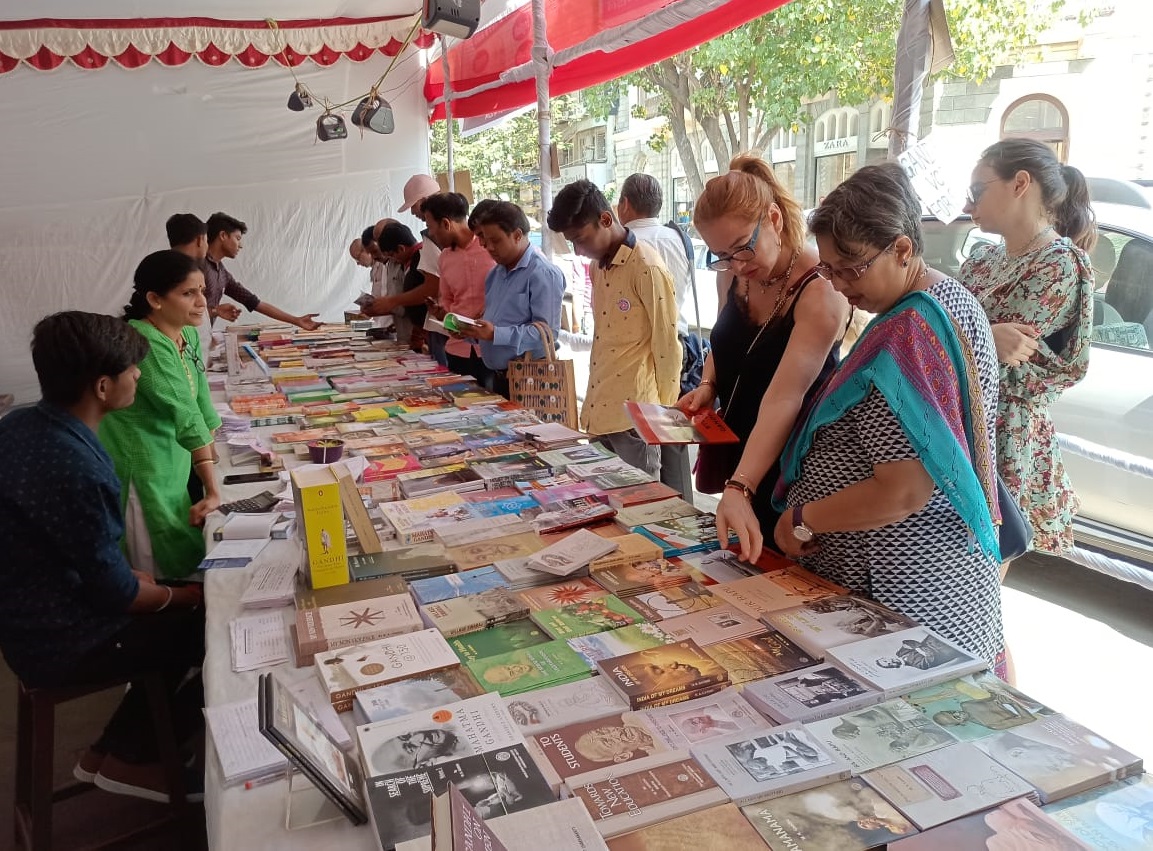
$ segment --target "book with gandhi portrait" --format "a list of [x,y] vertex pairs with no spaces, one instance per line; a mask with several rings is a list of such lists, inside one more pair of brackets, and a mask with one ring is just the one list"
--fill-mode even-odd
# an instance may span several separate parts
[[[915,621],[879,603],[852,595],[821,596],[821,597],[783,608],[765,608],[760,616],[764,623],[778,630],[817,657],[823,657],[828,649],[843,644],[901,631],[917,625]],[[720,596],[724,596],[724,591],[713,591]]]
[[506,696],[521,693],[542,687],[556,685],[590,677],[593,672],[588,662],[562,640],[553,640],[541,644],[467,662],[467,666],[484,689]]
[[924,716],[904,700],[894,699],[832,717],[804,723],[805,728],[829,750],[849,763],[855,775],[956,743],[955,739],[943,728]]
[[888,698],[898,696],[985,669],[988,663],[923,626],[909,629],[834,647],[827,652],[827,660],[852,673],[858,675]]
[[1000,731],[1021,726],[1054,714],[1054,710],[1014,688],[990,671],[986,671],[951,680],[904,696],[906,700],[935,722],[947,728],[953,737],[963,741],[972,741],[988,737]]

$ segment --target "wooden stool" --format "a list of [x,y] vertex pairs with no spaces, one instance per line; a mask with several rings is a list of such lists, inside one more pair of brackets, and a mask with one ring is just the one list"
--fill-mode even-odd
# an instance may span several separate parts
[[[52,846],[52,808],[55,803],[97,788],[93,784],[74,783],[60,789],[53,789],[55,707],[59,704],[124,685],[131,679],[139,687],[145,687],[158,742],[160,758],[165,767],[169,793],[169,808],[165,816],[94,847],[103,848],[183,824],[188,814],[183,778],[184,767],[172,725],[168,692],[162,675],[153,674],[140,677],[124,678],[95,685],[57,688],[30,688],[18,682],[17,743],[14,824],[16,845],[33,851],[49,851]],[[181,842],[189,842],[193,831],[182,831]]]

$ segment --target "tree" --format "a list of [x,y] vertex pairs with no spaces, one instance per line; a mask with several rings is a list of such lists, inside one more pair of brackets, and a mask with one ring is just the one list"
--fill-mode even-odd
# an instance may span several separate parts
[[[798,126],[806,120],[805,102],[834,93],[842,103],[856,104],[892,94],[896,37],[903,9],[903,0],[796,0],[721,37],[606,85],[616,92],[624,82],[661,96],[660,112],[668,119],[666,135],[652,140],[657,149],[669,141],[676,145],[694,198],[704,190],[702,140],[706,140],[722,165],[743,150],[765,150],[777,129]],[[1015,61],[1052,21],[1065,0],[945,0],[957,59],[950,73],[961,78],[983,80],[999,65]]]

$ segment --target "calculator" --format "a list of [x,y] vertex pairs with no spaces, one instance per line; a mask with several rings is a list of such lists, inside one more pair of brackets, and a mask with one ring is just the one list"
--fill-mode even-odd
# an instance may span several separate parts
[[270,491],[265,491],[255,496],[219,505],[219,509],[223,514],[238,513],[263,513],[271,511],[279,502],[279,498]]

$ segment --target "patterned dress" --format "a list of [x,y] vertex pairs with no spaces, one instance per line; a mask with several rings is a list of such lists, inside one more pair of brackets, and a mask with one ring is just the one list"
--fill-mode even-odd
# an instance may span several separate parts
[[[973,536],[940,489],[935,489],[926,507],[897,523],[868,531],[827,533],[820,535],[821,550],[800,560],[803,565],[823,577],[895,609],[995,665],[1001,664],[1004,645],[1001,616],[998,562],[974,545]],[[804,460],[800,478],[791,485],[786,498],[789,507],[821,499],[872,476],[876,464],[918,458],[897,417],[879,391],[873,387],[866,398],[838,420],[819,429]],[[998,380],[996,354],[988,323],[977,300],[954,279],[945,279],[927,289],[954,319],[972,346],[978,369],[987,429],[994,430]]]
[[185,347],[182,356],[174,342],[146,321],[130,320],[130,324],[148,339],[151,348],[142,363],[135,402],[130,407],[109,413],[100,424],[99,437],[113,459],[121,485],[121,509],[126,508],[130,488],[134,488],[142,506],[158,574],[165,578],[182,578],[194,572],[206,552],[202,530],[189,524],[190,499],[187,486],[191,469],[191,451],[212,443],[214,431],[222,422],[214,408],[200,358],[198,331],[190,326],[183,328]]
[[1003,245],[980,246],[960,270],[959,278],[978,298],[992,323],[1019,322],[1039,330],[1040,348],[1031,360],[1019,367],[999,365],[1001,385],[997,427],[998,468],[1007,487],[1014,494],[1034,527],[1034,549],[1058,554],[1073,549],[1072,519],[1079,506],[1064,467],[1049,409],[1062,392],[1082,380],[1087,372],[1092,329],[1094,284],[1091,266],[1085,254],[1066,238],[1058,238],[1036,250],[1016,258],[1007,256]]

